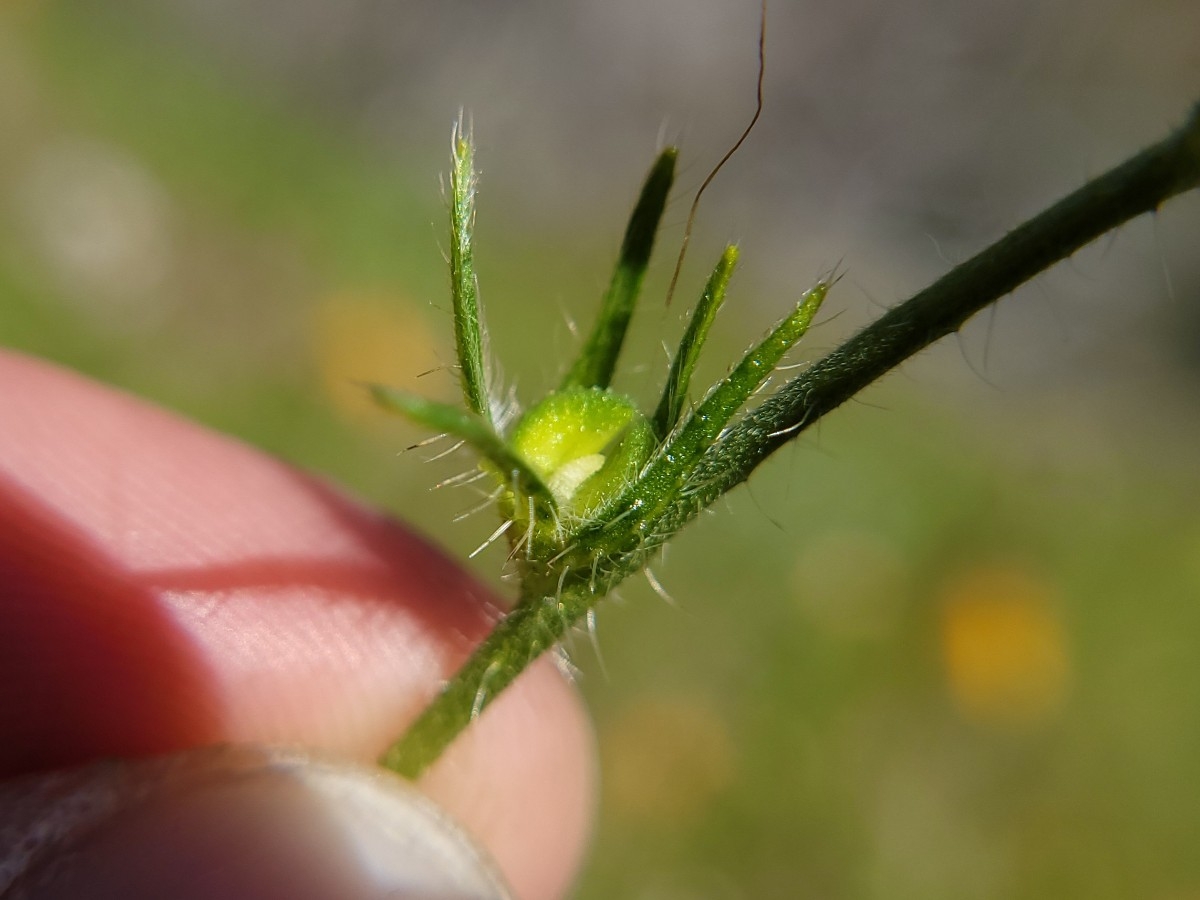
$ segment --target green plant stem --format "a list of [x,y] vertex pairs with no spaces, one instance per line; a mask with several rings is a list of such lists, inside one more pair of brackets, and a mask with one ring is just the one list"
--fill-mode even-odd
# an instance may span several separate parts
[[802,373],[736,424],[702,459],[691,479],[693,490],[679,499],[668,527],[675,530],[718,497],[742,482],[773,452],[874,381],[938,339],[957,331],[970,317],[1098,237],[1143,213],[1154,211],[1169,198],[1200,185],[1200,103],[1183,126],[1173,134],[1078,189],[890,311]]
[[381,760],[382,765],[408,778],[416,778],[432,763],[458,734],[505,688],[540,655],[557,644],[569,626],[583,617],[595,599],[585,584],[576,582],[558,594],[520,603],[496,625],[464,665],[425,709],[402,738],[391,746]]
[[[670,536],[719,496],[742,482],[775,450],[876,379],[933,342],[959,329],[969,317],[1104,233],[1200,183],[1200,105],[1181,129],[1060,201],[880,318],[792,381],[729,430],[704,456],[674,503],[648,529],[658,536]],[[504,618],[398,742],[387,751],[382,764],[408,777],[417,777],[480,712],[539,655],[550,647],[618,582],[641,569],[660,544],[633,541],[630,550],[605,559],[599,583],[577,564],[589,548],[564,556],[575,568],[549,568],[526,581],[518,606]]]

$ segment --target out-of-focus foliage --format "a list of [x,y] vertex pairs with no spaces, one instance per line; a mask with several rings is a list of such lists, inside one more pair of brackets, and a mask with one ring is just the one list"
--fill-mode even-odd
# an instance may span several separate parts
[[[1196,201],[1130,228],[780,453],[715,515],[690,527],[655,571],[678,607],[633,584],[598,615],[602,667],[585,638],[573,652],[595,711],[605,779],[598,847],[580,889],[581,897],[1200,897],[1200,469],[1195,395],[1195,258],[1179,248],[1195,247]],[[66,362],[313,468],[399,513],[465,553],[493,528],[493,522],[452,515],[475,504],[468,490],[427,491],[455,462],[395,453],[416,434],[370,409],[353,382],[377,381],[451,399],[453,374],[438,183],[455,107],[447,68],[408,37],[395,45],[413,51],[377,79],[406,89],[393,104],[372,107],[348,86],[344,58],[332,52],[295,62],[281,36],[260,61],[222,41],[212,17],[169,5],[10,2],[0,11],[0,343]],[[882,99],[864,99],[864,111],[805,93],[799,106],[848,142],[857,122],[864,150],[849,203],[804,211],[805,224],[789,231],[786,203],[776,197],[757,232],[753,205],[739,206],[736,161],[698,239],[721,231],[722,214],[745,231],[751,273],[735,283],[711,340],[727,342],[727,359],[843,252],[848,273],[826,307],[849,310],[848,322],[872,314],[872,298],[902,296],[978,235],[993,236],[1012,222],[1009,182],[1047,201],[1120,155],[1046,113],[1054,160],[1029,147],[1014,169],[993,158],[926,181],[927,205],[910,206],[916,175],[874,191],[872,158],[892,145]],[[546,308],[584,317],[599,297],[639,175],[652,157],[654,134],[620,158],[589,117],[556,122],[556,139],[529,91],[495,89],[476,126],[484,172],[476,262],[501,356],[526,362],[509,377],[541,388],[555,383],[573,344],[567,327],[547,331]],[[548,32],[499,27],[495,18],[470,30],[471,3],[444,4],[466,24],[457,32],[432,26],[430,4],[415,4],[434,44],[455,37],[483,48],[485,23],[502,49],[461,73],[515,77],[508,53],[565,53]],[[1101,87],[1059,79],[1044,87],[1046,45],[1029,49],[1021,80],[1032,106],[1057,111],[1047,96],[1079,97],[1081,109],[1102,107]],[[1112,6],[1092,18],[1150,22],[1161,33],[1196,34],[1194,8]],[[839,158],[816,134],[813,145],[745,166],[765,179],[810,177],[789,159]],[[957,47],[941,30],[911,53],[937,85]],[[602,170],[608,206],[591,187],[579,193],[599,205],[594,215],[554,198],[574,191],[570,173]],[[649,48],[641,92],[654,105],[656,77],[673,84],[671,46]],[[772,96],[789,114],[801,87],[769,86],[763,147],[781,147],[771,139]],[[685,302],[634,327],[677,335]],[[1157,63],[1195,72],[1195,45],[1158,51]],[[1097,84],[1150,84],[1146,71],[1106,72]],[[831,346],[846,322],[820,323],[809,340]],[[746,20],[748,70],[755,10],[724,11],[722,22]],[[783,11],[771,44],[782,58],[792,23]],[[273,5],[218,4],[235,21]],[[519,159],[521,179],[549,172],[526,192],[502,160]],[[621,388],[651,399],[659,387],[636,377]],[[963,123],[971,134],[1001,134],[1006,122]],[[1159,137],[1168,123],[1131,135],[1126,149]],[[365,35],[372,4],[346,4]],[[595,141],[597,160],[568,151],[571,141]],[[652,339],[642,341],[648,371],[661,372]],[[975,75],[984,100],[1003,80]],[[852,54],[855,31],[829,26]],[[667,273],[651,271],[647,305]],[[500,566],[487,555],[477,562],[485,577]],[[1174,282],[1172,296],[1160,276],[1162,258]]]

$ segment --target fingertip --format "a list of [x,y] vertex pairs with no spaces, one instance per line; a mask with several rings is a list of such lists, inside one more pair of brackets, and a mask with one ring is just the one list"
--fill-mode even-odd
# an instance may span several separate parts
[[[0,629],[0,654],[0,722],[9,738],[0,756],[8,771],[167,751],[214,741],[294,742],[365,762],[374,758],[463,660],[500,613],[491,593],[420,536],[283,463],[138,400],[41,362],[0,352],[0,382],[20,388],[0,391],[0,569],[25,571],[24,588],[6,584]],[[594,801],[595,765],[592,732],[579,697],[550,661],[534,665],[456,743],[421,784],[487,846],[522,900],[547,900],[566,894],[587,846]]]
[[[0,853],[0,891],[40,900],[92,900],[171,897],[175,900],[210,900],[215,897],[252,897],[261,900],[354,900],[381,897],[434,897],[504,900],[510,895],[493,863],[465,832],[410,784],[379,770],[332,763],[285,749],[242,745],[191,751],[169,757],[94,766],[60,776],[42,776],[6,790],[10,800],[0,817],[6,833],[22,837]],[[32,794],[36,814],[20,821],[17,814]]]

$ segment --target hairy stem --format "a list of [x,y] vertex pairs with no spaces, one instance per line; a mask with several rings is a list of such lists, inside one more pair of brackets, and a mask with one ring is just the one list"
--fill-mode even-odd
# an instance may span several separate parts
[[568,627],[584,616],[595,598],[585,583],[577,581],[560,592],[544,597],[526,598],[497,624],[469,659],[411,726],[402,738],[391,746],[381,760],[382,765],[408,778],[417,778],[474,718],[531,663],[560,640]]
[[676,529],[725,492],[744,481],[771,453],[874,381],[938,339],[958,330],[970,317],[1098,237],[1137,216],[1155,210],[1169,198],[1200,185],[1200,108],[1197,104],[1187,122],[1172,135],[1080,188],[893,309],[802,373],[749,414],[706,454],[691,479],[696,491],[680,498],[672,523]]
[[[938,339],[959,329],[969,317],[1104,233],[1200,183],[1200,105],[1181,129],[1055,204],[875,322],[793,380],[730,429],[703,456],[674,501],[652,523],[632,515],[640,534],[617,535],[622,523],[613,520],[606,531],[608,552],[587,542],[563,552],[559,569],[552,559],[545,570],[528,576],[518,606],[505,617],[381,762],[408,777],[417,777],[482,709],[530,663],[551,646],[618,582],[641,569],[662,542],[718,497],[742,482],[775,450],[876,379]],[[592,557],[591,572],[580,563]],[[598,584],[595,563],[603,561]],[[639,535],[655,535],[649,543]]]

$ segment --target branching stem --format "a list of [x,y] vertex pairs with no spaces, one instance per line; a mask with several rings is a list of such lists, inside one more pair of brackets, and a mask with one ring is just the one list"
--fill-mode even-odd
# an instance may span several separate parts
[[502,620],[402,738],[387,751],[383,764],[409,777],[417,777],[489,702],[543,652],[550,648],[616,584],[648,563],[662,543],[714,500],[742,482],[776,449],[891,369],[940,338],[959,329],[968,318],[1102,234],[1200,184],[1200,109],[1198,105],[1185,125],[1174,134],[1074,192],[880,318],[797,377],[738,422],[704,452],[680,489],[649,520],[640,514],[650,505],[644,502],[613,517],[599,531],[577,535],[578,542],[526,574],[518,606]]

